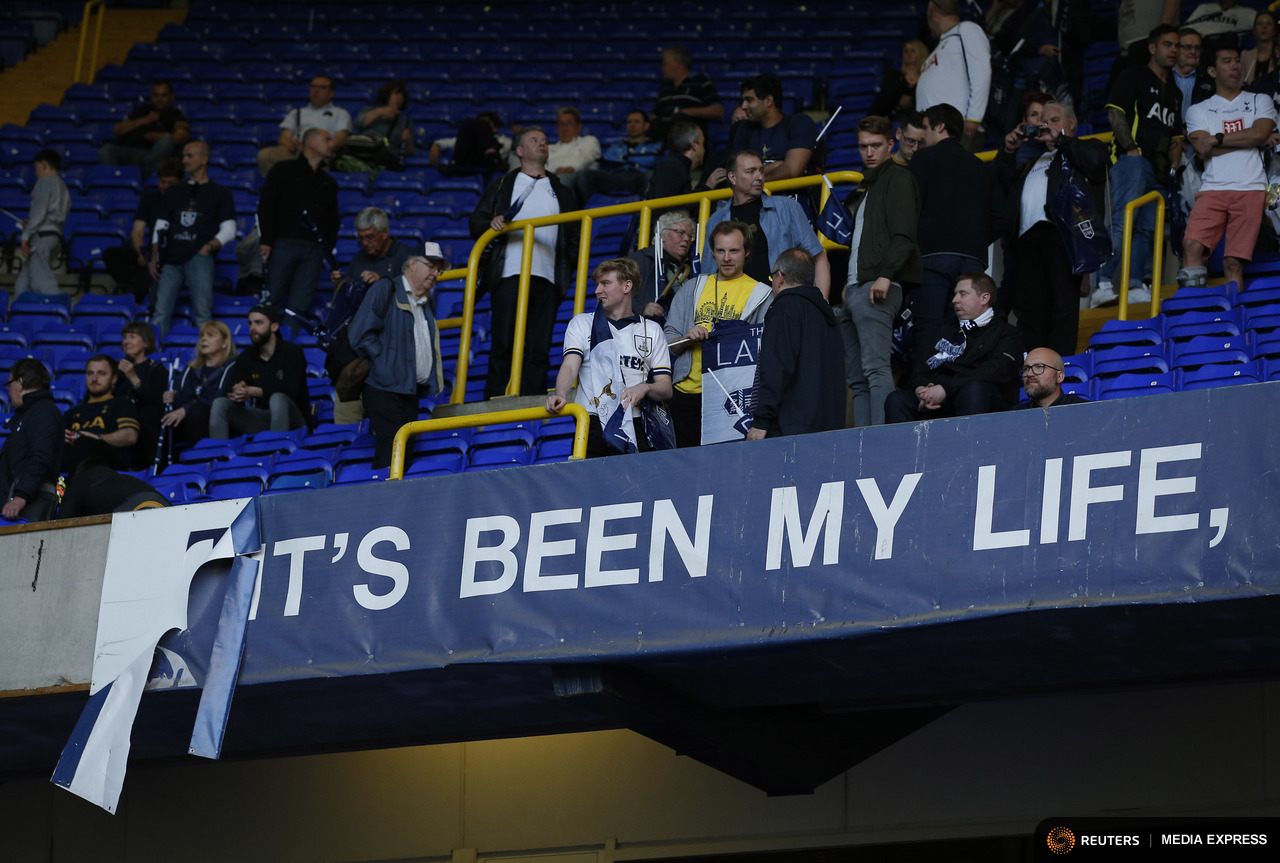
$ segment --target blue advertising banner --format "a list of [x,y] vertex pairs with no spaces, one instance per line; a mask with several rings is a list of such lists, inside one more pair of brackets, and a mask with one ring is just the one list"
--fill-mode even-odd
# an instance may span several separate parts
[[1034,609],[1238,599],[1280,592],[1280,425],[1260,419],[1280,416],[1280,385],[1275,383],[729,445],[262,497],[258,501],[262,529],[261,578],[252,602],[241,683],[437,668],[458,663],[599,661],[833,638]]

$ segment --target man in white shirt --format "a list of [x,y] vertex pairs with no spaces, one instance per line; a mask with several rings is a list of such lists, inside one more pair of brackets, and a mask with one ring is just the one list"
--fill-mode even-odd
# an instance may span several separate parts
[[987,36],[978,24],[960,20],[960,0],[928,0],[927,18],[930,29],[940,41],[924,63],[916,89],[916,110],[922,113],[934,105],[946,103],[956,107],[964,118],[963,144],[971,151],[978,149],[981,142],[982,123],[987,107],[991,78],[990,46]]
[[1225,233],[1224,273],[1243,288],[1243,262],[1251,260],[1266,202],[1267,175],[1260,150],[1269,140],[1276,127],[1276,111],[1270,96],[1242,91],[1242,67],[1238,50],[1233,46],[1215,46],[1209,72],[1215,83],[1215,95],[1191,107],[1187,113],[1188,139],[1205,164],[1200,190],[1188,219],[1184,240],[1184,267],[1178,274],[1179,285],[1204,285],[1206,277],[1205,262]]
[[310,83],[310,100],[308,104],[287,111],[279,125],[280,133],[277,145],[260,149],[258,156],[258,168],[264,177],[276,163],[297,156],[301,150],[304,133],[310,129],[320,128],[330,132],[333,137],[333,152],[338,153],[352,130],[351,117],[345,109],[332,104],[335,89],[333,79],[326,75],[316,75]]
[[557,143],[550,145],[547,170],[561,176],[568,174],[579,173],[596,168],[601,155],[600,143],[594,135],[581,135],[582,126],[581,115],[577,108],[563,107],[558,109],[556,119]]
[[662,402],[670,399],[673,392],[670,355],[662,325],[632,314],[631,294],[642,278],[637,264],[628,258],[602,261],[593,271],[598,309],[574,316],[566,329],[562,363],[553,392],[546,399],[547,410],[556,414],[566,405],[570,388],[578,381],[574,400],[591,414],[587,455],[591,457],[651,449],[640,422],[639,404],[647,398]]

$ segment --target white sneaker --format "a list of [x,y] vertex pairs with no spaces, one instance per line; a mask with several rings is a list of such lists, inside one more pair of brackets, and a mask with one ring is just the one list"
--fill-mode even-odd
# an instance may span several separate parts
[[1129,302],[1133,304],[1143,304],[1150,303],[1152,299],[1152,293],[1150,288],[1145,282],[1139,286],[1130,289],[1128,295]]
[[1090,296],[1090,300],[1089,304],[1090,308],[1095,308],[1114,303],[1118,301],[1118,295],[1114,289],[1111,281],[1099,280],[1098,285]]

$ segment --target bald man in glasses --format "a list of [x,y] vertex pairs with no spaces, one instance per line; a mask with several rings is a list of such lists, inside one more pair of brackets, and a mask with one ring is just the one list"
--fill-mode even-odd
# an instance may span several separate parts
[[1024,390],[1028,398],[1018,405],[1018,409],[1044,408],[1074,404],[1087,403],[1089,400],[1073,393],[1064,393],[1061,388],[1064,378],[1064,364],[1061,355],[1048,348],[1036,348],[1028,353],[1020,370]]

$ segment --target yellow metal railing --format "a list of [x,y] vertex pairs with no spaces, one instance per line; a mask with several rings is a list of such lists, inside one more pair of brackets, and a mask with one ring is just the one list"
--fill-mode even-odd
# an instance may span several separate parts
[[[105,0],[90,0],[84,4],[73,78],[77,83],[91,83],[96,75],[100,45],[105,15]],[[88,35],[92,21],[94,32],[91,50],[91,57],[86,68],[84,64]],[[82,67],[84,67],[84,76],[82,79]]]
[[530,408],[507,410],[416,421],[401,426],[394,438],[389,479],[403,479],[408,442],[412,436],[435,431],[445,431],[503,423],[523,422],[546,419],[550,416],[571,415],[575,420],[575,429],[570,459],[582,460],[586,454],[589,413],[579,404],[568,404],[557,414],[551,414],[544,408]]
[[[461,328],[461,336],[451,404],[464,403],[480,260],[486,246],[504,233],[522,232],[522,260],[518,288],[510,377],[506,391],[507,396],[520,393],[534,232],[539,227],[577,223],[581,230],[574,301],[574,314],[581,313],[585,307],[592,229],[595,219],[640,214],[638,248],[649,246],[653,211],[695,205],[699,208],[697,242],[701,244],[713,202],[730,198],[733,192],[729,188],[712,191],[633,202],[512,222],[501,231],[486,230],[473,245],[466,268],[450,270],[440,275],[440,281],[465,278],[462,318],[444,318],[437,323],[441,329]],[[831,191],[823,181],[823,176],[815,175],[769,183],[764,187],[767,193],[784,192],[818,186],[820,190],[820,206],[825,204]],[[833,184],[856,183],[863,177],[859,171],[840,171],[825,175]],[[846,248],[818,235],[825,249]]]
[[1154,317],[1159,313],[1163,259],[1163,237],[1165,213],[1165,201],[1161,191],[1151,191],[1126,203],[1123,215],[1123,224],[1121,260],[1119,278],[1119,299],[1118,320],[1128,320],[1129,290],[1134,214],[1138,208],[1154,203],[1156,208],[1155,226],[1153,233],[1152,272],[1152,296],[1149,316]]

